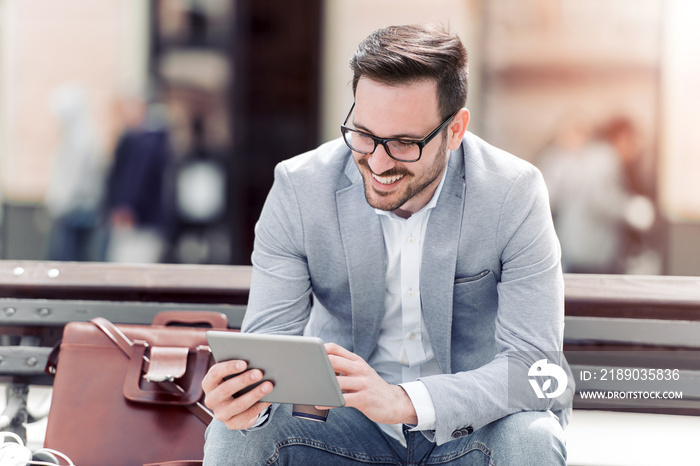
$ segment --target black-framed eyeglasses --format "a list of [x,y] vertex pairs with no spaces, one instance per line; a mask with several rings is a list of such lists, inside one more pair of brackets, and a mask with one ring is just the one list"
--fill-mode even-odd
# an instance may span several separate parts
[[455,112],[451,115],[422,140],[414,140],[402,138],[382,138],[376,137],[366,132],[362,131],[346,126],[348,120],[354,108],[355,104],[354,102],[349,111],[341,128],[341,132],[346,144],[351,150],[364,155],[368,155],[373,154],[379,144],[383,146],[387,154],[393,159],[400,162],[416,162],[422,157],[422,149],[436,136],[442,131],[447,124],[451,121],[458,111]]

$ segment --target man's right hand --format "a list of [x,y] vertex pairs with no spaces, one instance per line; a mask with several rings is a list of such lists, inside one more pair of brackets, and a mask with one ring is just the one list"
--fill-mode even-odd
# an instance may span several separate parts
[[[209,370],[202,382],[202,387],[205,394],[205,405],[213,411],[215,418],[223,423],[231,430],[243,430],[253,427],[257,421],[260,414],[268,408],[271,403],[261,402],[260,399],[272,390],[273,386],[272,382],[266,381],[246,393],[234,398],[233,395],[252,384],[259,382],[264,374],[258,369],[247,370],[246,361],[232,360],[215,364]],[[233,374],[232,378],[224,379]]]

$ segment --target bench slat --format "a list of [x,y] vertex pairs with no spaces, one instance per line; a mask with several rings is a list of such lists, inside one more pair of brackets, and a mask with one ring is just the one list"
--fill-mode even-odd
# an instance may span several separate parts
[[643,319],[603,317],[566,316],[565,323],[564,342],[569,343],[583,343],[587,342],[632,344],[689,348],[700,348],[700,322],[671,320],[667,321],[659,319]]
[[61,327],[70,322],[77,321],[88,321],[95,317],[104,317],[116,324],[150,324],[156,314],[162,311],[175,311],[179,310],[196,311],[210,311],[224,313],[228,318],[230,328],[240,328],[246,309],[246,305],[216,304],[142,302],[97,301],[85,300],[12,299],[0,299],[0,326],[46,326]]

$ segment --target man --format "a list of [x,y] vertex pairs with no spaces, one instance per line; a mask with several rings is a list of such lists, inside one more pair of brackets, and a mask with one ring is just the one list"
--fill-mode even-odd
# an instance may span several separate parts
[[[528,382],[528,370],[544,358],[559,365],[563,326],[563,287],[558,243],[553,230],[545,186],[538,171],[529,164],[495,148],[466,132],[470,114],[465,108],[467,88],[466,52],[458,37],[432,27],[406,26],[378,30],[362,42],[351,61],[355,102],[342,127],[343,138],[280,164],[275,171],[275,181],[257,225],[250,296],[243,328],[246,332],[313,335],[323,338],[347,406],[331,410],[325,424],[292,418],[288,405],[274,406],[258,401],[273,388],[270,381],[235,399],[230,395],[263,377],[259,370],[247,371],[242,360],[215,364],[203,382],[207,403],[217,417],[206,433],[205,464],[465,464],[566,464],[562,427],[550,409],[562,410],[553,398],[537,398]],[[528,391],[508,389],[508,378],[521,381]]]

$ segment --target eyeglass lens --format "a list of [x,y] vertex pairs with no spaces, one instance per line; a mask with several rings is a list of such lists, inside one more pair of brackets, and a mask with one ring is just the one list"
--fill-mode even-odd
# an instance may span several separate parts
[[[383,145],[391,157],[407,161],[416,160],[420,158],[421,148],[414,142],[406,142],[399,140],[388,140]],[[364,154],[368,154],[373,153],[377,145],[382,143],[375,140],[367,134],[347,129],[344,133],[346,143],[355,151]]]

